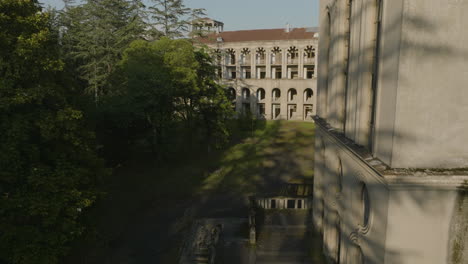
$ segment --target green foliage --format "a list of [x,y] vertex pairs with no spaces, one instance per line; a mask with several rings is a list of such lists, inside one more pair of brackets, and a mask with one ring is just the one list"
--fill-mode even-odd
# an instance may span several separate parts
[[72,68],[72,72],[76,73],[82,80],[86,81],[86,91],[94,95],[96,102],[103,94],[111,92],[111,87],[108,86],[108,78],[114,72],[116,63],[121,59],[123,51],[132,41],[146,37],[150,37],[144,29],[148,26],[145,21],[146,14],[144,6],[140,0],[87,0],[84,4],[76,6],[69,6],[61,13],[60,20],[60,29],[63,34],[62,42],[64,59]]
[[[134,41],[126,51],[113,80],[118,92],[109,102],[115,112],[118,123],[130,125],[137,123],[146,128],[146,137],[151,144],[153,151],[160,154],[166,151],[168,145],[176,134],[171,132],[176,126],[187,132],[188,144],[193,140],[201,137],[205,138],[204,142],[210,147],[218,147],[225,143],[228,137],[228,131],[225,124],[227,119],[232,116],[232,110],[222,87],[215,83],[214,79],[215,73],[208,55],[203,50],[196,50],[188,40],[171,40],[167,38],[163,38],[157,42]],[[123,116],[127,120],[122,120]]]
[[151,16],[154,20],[157,27],[161,28],[162,32],[166,37],[171,38],[177,38],[181,37],[188,31],[188,27],[192,21],[206,14],[204,9],[192,9],[188,8],[184,5],[183,0],[151,0],[156,4],[148,9],[150,9]]
[[97,194],[94,187],[98,178],[106,173],[100,160],[95,154],[90,144],[93,140],[93,134],[86,130],[82,113],[69,105],[66,97],[70,90],[62,82],[62,72],[63,64],[58,58],[57,38],[52,29],[49,13],[43,13],[37,1],[33,0],[1,0],[0,5],[0,187],[0,262],[15,263],[58,263],[59,257],[65,254],[69,243],[81,234],[84,228],[80,221],[80,216],[83,210],[93,204]]

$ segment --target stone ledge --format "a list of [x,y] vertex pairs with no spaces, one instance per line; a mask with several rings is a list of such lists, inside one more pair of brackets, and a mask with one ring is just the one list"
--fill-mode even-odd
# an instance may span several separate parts
[[353,156],[361,161],[363,166],[373,171],[383,178],[386,184],[390,187],[400,187],[404,188],[413,187],[433,187],[439,189],[468,189],[468,168],[448,168],[444,169],[438,168],[391,168],[386,164],[371,154],[366,148],[357,144],[342,133],[333,128],[322,118],[315,116],[314,121],[317,125],[343,147],[349,151]]

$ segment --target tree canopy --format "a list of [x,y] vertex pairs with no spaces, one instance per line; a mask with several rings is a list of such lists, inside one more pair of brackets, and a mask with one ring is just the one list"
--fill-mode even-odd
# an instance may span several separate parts
[[196,9],[187,8],[184,4],[182,0],[152,0],[154,3],[154,5],[150,7],[151,18],[154,20],[154,24],[162,31],[163,35],[169,38],[178,38],[183,36],[188,31],[188,27],[192,21],[196,19],[205,14],[205,10],[200,8]]
[[58,40],[52,29],[49,14],[42,12],[38,2],[34,0],[1,0],[0,5],[0,129],[0,184],[0,259],[9,263],[58,263],[60,257],[66,253],[69,243],[79,236],[84,228],[80,221],[80,216],[85,209],[93,204],[96,198],[95,182],[106,173],[102,161],[96,155],[92,145],[93,133],[86,129],[83,113],[69,104],[67,98],[70,91],[62,78],[63,63],[58,56],[59,51]]
[[[45,263],[49,264],[60,263],[74,242],[84,234],[89,223],[84,220],[89,208],[99,201],[101,179],[110,173],[106,166],[114,166],[114,156],[131,153],[131,146],[138,151],[151,149],[157,163],[169,150],[180,152],[196,143],[209,149],[224,146],[229,136],[227,121],[233,115],[231,103],[226,97],[224,88],[217,83],[210,55],[187,40],[155,36],[149,27],[145,8],[140,0],[88,0],[79,5],[68,0],[63,11],[43,11],[37,0],[0,0],[0,239],[0,263],[17,264]],[[169,37],[176,38],[182,21],[177,17],[167,31]]]

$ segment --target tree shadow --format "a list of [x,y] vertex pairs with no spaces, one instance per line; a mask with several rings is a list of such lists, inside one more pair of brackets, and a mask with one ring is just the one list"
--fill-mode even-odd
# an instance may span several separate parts
[[[434,263],[454,263],[454,247],[468,248],[466,244],[454,246],[457,241],[467,241],[454,236],[465,228],[467,224],[460,224],[460,219],[466,219],[466,205],[461,205],[466,196],[462,188],[442,188],[448,175],[452,175],[459,182],[466,177],[467,171],[452,172],[448,169],[439,171],[428,169],[421,172],[390,168],[392,161],[397,159],[392,148],[396,144],[411,146],[433,145],[435,139],[411,130],[395,126],[395,116],[392,111],[398,111],[397,99],[399,86],[411,87],[413,79],[412,73],[421,74],[420,68],[412,68],[407,57],[416,58],[421,65],[453,60],[467,60],[468,53],[455,44],[442,41],[443,32],[448,32],[452,26],[448,23],[440,23],[413,10],[424,8],[413,3],[404,3],[405,16],[391,14],[397,9],[398,1],[385,1],[381,31],[379,47],[362,37],[373,32],[370,28],[353,36],[356,27],[364,30],[361,23],[366,23],[377,1],[352,1],[354,6],[348,21],[343,14],[348,13],[348,1],[340,0],[321,1],[321,41],[319,45],[318,116],[315,121],[318,125],[315,149],[314,206],[313,222],[323,236],[325,253],[329,263],[406,263],[410,260],[419,260]],[[430,259],[421,252],[428,252],[427,248],[434,248],[433,252],[448,252],[447,258]],[[367,205],[371,211],[364,211],[363,185],[369,194]],[[424,179],[412,185],[403,177]],[[464,260],[468,259],[468,254],[462,253],[455,258]],[[422,150],[414,160],[426,155]],[[372,64],[375,57],[380,61],[378,65]],[[347,20],[351,30],[344,29]],[[349,48],[349,52],[342,59],[343,52]],[[375,112],[363,110],[374,107]],[[439,186],[432,185],[428,182],[438,182]],[[374,69],[376,77],[371,76]],[[373,121],[376,127],[371,127]]]

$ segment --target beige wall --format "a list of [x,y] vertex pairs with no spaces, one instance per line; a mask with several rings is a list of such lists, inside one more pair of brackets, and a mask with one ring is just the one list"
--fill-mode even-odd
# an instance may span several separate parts
[[468,5],[467,1],[451,0],[442,1],[430,0],[405,0],[402,5],[401,40],[399,57],[398,86],[395,109],[396,113],[392,160],[392,167],[419,167],[423,168],[432,167],[443,168],[468,167],[468,151],[465,144],[468,140],[468,114],[468,92],[466,88],[468,81],[468,48],[466,44],[468,40],[468,15]]
[[[374,155],[392,167],[407,168],[451,168],[468,166],[468,152],[462,143],[468,140],[468,134],[464,133],[468,126],[468,98],[465,86],[468,81],[468,48],[465,44],[468,39],[468,17],[464,15],[468,9],[467,1],[449,0],[445,1],[429,0],[353,0],[350,17],[348,0],[321,0],[319,61],[320,65],[318,78],[319,100],[320,104],[318,112],[334,128],[345,133],[348,138],[372,151]],[[381,16],[380,38],[377,40],[378,4],[381,3]],[[375,107],[375,129],[370,125]],[[372,101],[375,92],[375,105]],[[330,13],[331,22],[327,21]],[[374,79],[376,86],[372,85]]]
[[[241,112],[243,103],[250,103],[250,108],[252,113],[257,114],[257,103],[265,104],[265,115],[259,118],[274,119],[272,112],[273,104],[280,105],[281,113],[277,119],[300,120],[312,120],[312,116],[305,117],[305,105],[313,107],[312,115],[316,115],[317,89],[317,45],[318,40],[316,36],[313,39],[299,40],[248,41],[242,42],[222,42],[215,44],[210,44],[209,47],[224,52],[229,49],[235,50],[236,60],[234,65],[230,65],[223,53],[223,57],[221,61],[221,65],[223,76],[221,83],[227,87],[233,87],[236,91],[236,98],[235,103],[237,112]],[[272,65],[271,56],[273,47],[278,47],[282,50],[281,58],[282,62],[279,66],[282,72],[282,79],[276,79],[272,74]],[[296,47],[298,50],[298,59],[296,63],[288,63],[287,58],[287,50],[291,47]],[[263,48],[266,52],[266,60],[264,64],[257,64],[255,56],[258,48]],[[315,48],[316,57],[307,62],[304,57],[306,47],[309,46]],[[303,70],[305,66],[312,66],[316,67],[313,78],[307,79]],[[241,50],[247,47],[250,51],[250,59],[243,64],[240,58]],[[288,76],[288,66],[293,66],[298,68],[298,75],[295,79]],[[266,96],[265,100],[260,100],[255,96],[258,88],[265,88]],[[256,70],[257,66],[265,67],[266,74],[266,78],[262,79],[257,74]],[[281,93],[280,99],[276,101],[272,100],[272,91],[276,88],[280,89]],[[288,92],[291,88],[297,90],[297,95],[294,101],[288,100]],[[251,96],[248,101],[242,98],[242,88],[249,88]],[[312,98],[306,101],[304,99],[304,91],[309,88],[314,92]],[[251,78],[247,79],[242,76],[242,67],[250,68]],[[235,69],[237,78],[235,79],[229,79],[228,68]],[[297,107],[296,113],[291,116],[288,112],[288,105]]]
[[[340,242],[340,263],[358,264],[360,250],[365,263],[402,263],[415,264],[466,263],[468,259],[468,192],[459,190],[468,180],[467,175],[432,175],[421,173],[398,174],[382,171],[372,166],[374,160],[364,161],[366,155],[358,154],[358,150],[343,143],[339,136],[318,124],[316,138],[313,213],[314,225],[322,232],[324,240],[324,251],[332,260]],[[369,196],[369,225],[363,225],[363,204],[361,193],[363,184],[367,188]]]
[[[330,260],[337,260],[336,252],[340,240],[340,263],[448,263],[453,264],[468,263],[468,170],[453,170],[468,166],[468,132],[468,98],[465,86],[468,82],[468,18],[465,14],[468,10],[468,2],[463,0],[320,0],[320,24],[318,99],[315,165],[313,222],[324,235],[324,249]],[[367,186],[370,202],[370,221],[368,226],[362,226],[362,200],[359,195],[363,185]],[[375,128],[370,124],[375,116]]]
[[[259,80],[251,79],[241,79],[237,80],[223,80],[223,85],[227,87],[233,87],[236,91],[236,110],[239,112],[242,108],[242,103],[250,103],[252,113],[257,114],[256,107],[259,102],[265,104],[265,113],[264,118],[268,120],[272,119],[272,104],[279,104],[281,108],[281,114],[279,119],[298,120],[306,120],[304,116],[304,105],[313,105],[313,116],[316,112],[316,92],[317,92],[315,80],[297,80],[279,79],[275,80],[263,79]],[[297,109],[296,113],[291,119],[287,114],[287,105],[296,105]],[[249,88],[251,96],[249,100],[243,100],[242,95],[242,88]],[[305,102],[304,91],[309,88],[313,90],[313,95],[311,99]],[[274,88],[279,88],[281,92],[281,97],[277,100],[273,100],[272,93]],[[256,95],[259,88],[263,88],[265,91],[265,100],[259,100]],[[292,88],[297,91],[297,95],[293,101],[289,100],[288,95],[288,91]],[[307,120],[312,121],[311,116]]]

